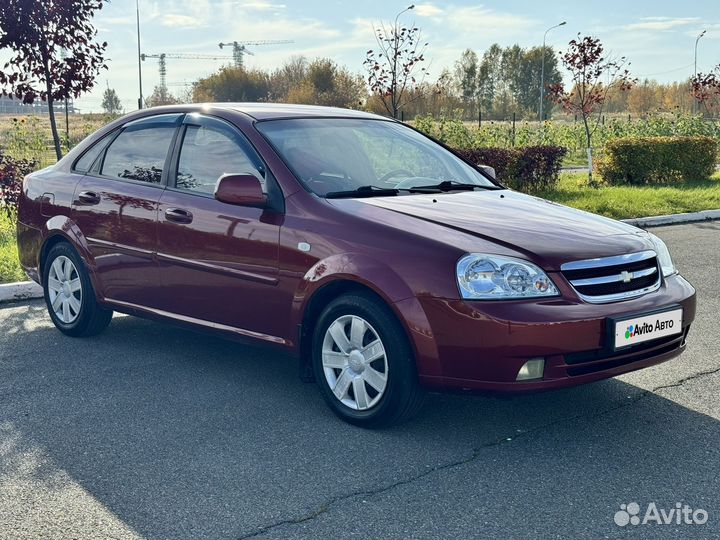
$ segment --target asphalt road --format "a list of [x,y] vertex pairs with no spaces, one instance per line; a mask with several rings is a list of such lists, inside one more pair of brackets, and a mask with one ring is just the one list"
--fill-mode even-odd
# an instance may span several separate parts
[[[716,328],[720,310],[720,222],[654,229],[668,243],[682,272],[699,290],[699,311],[685,355],[669,363],[611,380],[546,394],[509,398],[433,394],[419,419],[398,428],[373,432],[351,427],[333,417],[314,386],[299,382],[293,360],[266,348],[244,346],[157,323],[117,315],[106,333],[88,340],[68,339],[53,329],[40,301],[0,307],[0,538],[329,538],[716,538],[720,537],[720,343]],[[639,503],[642,517],[650,502],[667,512],[680,503],[708,512],[706,524],[646,524],[617,526],[613,519],[621,504]]]

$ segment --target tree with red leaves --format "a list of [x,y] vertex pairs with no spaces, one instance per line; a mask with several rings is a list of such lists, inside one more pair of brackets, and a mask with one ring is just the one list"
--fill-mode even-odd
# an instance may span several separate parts
[[[372,92],[377,94],[386,110],[393,118],[397,118],[403,106],[421,97],[422,93],[413,92],[423,81],[427,73],[426,68],[419,65],[425,60],[424,53],[428,43],[423,43],[420,29],[414,26],[406,27],[399,24],[397,18],[391,28],[382,23],[379,28],[374,28],[378,49],[367,51],[364,65],[369,74],[368,83]],[[415,8],[411,5],[408,9]]]
[[699,73],[691,79],[691,91],[694,98],[703,105],[711,115],[714,108],[720,108],[720,64],[718,64],[712,72],[706,73]]
[[599,39],[591,36],[582,37],[579,33],[578,38],[570,41],[568,50],[560,55],[563,65],[570,73],[572,80],[572,88],[568,91],[561,82],[548,86],[548,97],[563,107],[568,113],[581,115],[585,130],[588,159],[588,173],[589,183],[593,186],[592,169],[592,137],[600,123],[604,106],[611,93],[629,90],[636,81],[631,77],[627,68],[630,64],[625,57],[609,59],[604,56],[604,48]]
[[100,70],[107,67],[104,62],[104,54],[107,43],[98,43],[94,41],[97,31],[90,22],[97,10],[101,9],[105,0],[3,0],[0,12],[0,50],[10,49],[13,55],[0,69],[0,89],[3,95],[11,95],[29,105],[37,100],[47,101],[55,151],[58,159],[63,157],[54,112],[54,102],[79,96],[93,87]]

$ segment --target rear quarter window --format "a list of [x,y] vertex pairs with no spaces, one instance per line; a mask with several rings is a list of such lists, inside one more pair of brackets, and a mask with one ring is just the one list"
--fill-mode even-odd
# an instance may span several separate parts
[[86,173],[90,171],[95,161],[105,148],[110,141],[118,132],[114,131],[107,134],[92,145],[76,160],[72,168],[73,171],[80,173]]

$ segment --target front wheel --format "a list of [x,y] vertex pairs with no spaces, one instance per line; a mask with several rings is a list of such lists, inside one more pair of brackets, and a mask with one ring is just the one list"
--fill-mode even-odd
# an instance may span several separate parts
[[372,428],[397,424],[415,415],[422,405],[424,394],[418,383],[413,353],[403,328],[389,309],[379,301],[369,295],[361,294],[349,294],[338,298],[329,304],[320,316],[314,332],[312,355],[313,368],[323,396],[330,407],[342,419],[358,426]]
[[103,331],[110,323],[113,312],[101,306],[97,303],[91,281],[82,260],[72,247],[67,242],[60,242],[51,248],[44,265],[43,273],[44,295],[50,317],[57,328],[65,334],[76,337],[83,337],[95,335]]

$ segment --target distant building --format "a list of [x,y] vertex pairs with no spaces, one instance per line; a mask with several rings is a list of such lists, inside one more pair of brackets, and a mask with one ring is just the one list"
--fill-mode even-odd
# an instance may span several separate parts
[[[14,99],[7,96],[0,96],[0,114],[16,114],[20,115],[41,114],[48,114],[48,106],[46,102],[40,101],[30,105],[22,103],[21,99]],[[56,115],[64,112],[64,101],[60,101],[56,103],[55,109]],[[79,112],[74,108],[73,100],[68,100],[68,113],[73,114]]]

